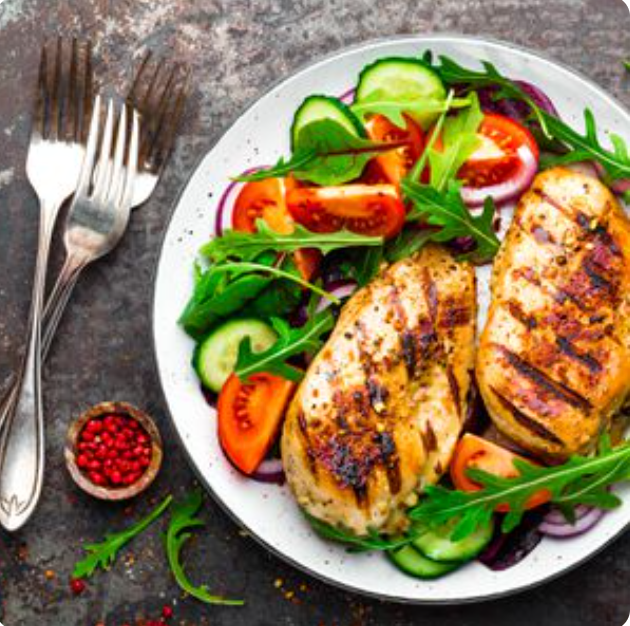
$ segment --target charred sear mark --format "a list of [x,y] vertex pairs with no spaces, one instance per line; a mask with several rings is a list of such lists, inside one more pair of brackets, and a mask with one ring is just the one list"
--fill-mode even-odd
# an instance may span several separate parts
[[461,417],[461,406],[460,389],[459,384],[455,375],[451,363],[446,368],[446,373],[449,385],[449,388],[455,404],[458,415]]
[[308,425],[304,413],[301,409],[298,413],[297,418],[298,424],[302,433],[306,435],[308,431]]
[[544,190],[537,188],[533,190],[543,202],[553,207],[570,220],[579,225],[583,230],[590,230],[590,220],[586,215],[578,211],[576,214],[571,207],[565,207],[562,203],[546,193]]
[[609,232],[604,226],[600,224],[595,228],[594,233],[598,241],[613,255],[617,257],[622,257],[621,251],[619,247],[612,236]]
[[440,321],[439,326],[443,329],[447,330],[466,325],[470,322],[471,314],[470,307],[464,302],[453,298],[447,300],[444,304]]
[[546,374],[533,365],[503,346],[497,346],[504,356],[509,364],[520,374],[536,386],[544,390],[553,396],[571,406],[586,411],[591,408],[589,401],[578,393],[560,382],[552,379]]
[[528,314],[524,311],[519,303],[515,301],[508,301],[507,306],[508,310],[514,319],[518,321],[530,330],[536,328],[537,323],[534,317]]
[[423,442],[424,447],[427,453],[435,452],[438,448],[438,443],[437,438],[430,422],[427,422],[425,431],[421,431],[421,435]]
[[614,290],[612,283],[606,278],[596,271],[594,264],[586,260],[583,264],[583,268],[591,283],[594,288],[600,290],[604,290],[612,293]]
[[495,388],[491,388],[503,406],[509,411],[516,421],[529,430],[535,435],[546,440],[558,445],[563,445],[564,443],[557,435],[538,422],[528,416],[519,409],[504,395]]
[[349,408],[347,402],[344,402],[344,393],[337,389],[333,394],[333,401],[336,412],[336,422],[338,427],[343,430],[347,430],[350,426],[347,417],[349,412]]
[[417,354],[416,337],[412,331],[406,330],[401,335],[401,339],[403,358],[407,371],[409,377],[411,378],[415,375],[417,360]]
[[591,355],[587,353],[582,353],[576,350],[572,343],[566,337],[557,337],[556,343],[562,353],[575,360],[581,363],[588,368],[591,373],[600,373],[602,370],[602,365]]
[[386,411],[386,404],[389,397],[389,390],[373,378],[369,378],[367,382],[368,395],[373,409],[377,414],[384,414]]
[[349,488],[353,490],[359,504],[363,505],[367,503],[367,489],[369,479],[375,468],[380,465],[385,469],[391,482],[400,490],[400,477],[396,478],[394,473],[398,471],[398,456],[395,442],[389,434],[383,433],[375,433],[370,429],[363,429],[353,431],[337,432],[325,438],[320,439],[311,449],[321,466],[334,476],[341,488]]
[[395,442],[393,436],[388,432],[376,433],[374,437],[376,444],[380,446],[382,462],[386,468],[386,472],[391,493],[395,494],[400,491],[402,484],[400,469],[400,465]]

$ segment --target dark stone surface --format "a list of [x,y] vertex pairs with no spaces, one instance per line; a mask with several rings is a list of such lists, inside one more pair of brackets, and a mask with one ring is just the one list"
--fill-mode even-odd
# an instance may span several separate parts
[[[144,512],[168,491],[181,496],[195,481],[174,438],[153,367],[149,321],[153,270],[161,236],[172,204],[197,159],[212,145],[244,106],[264,91],[269,84],[318,56],[367,39],[391,34],[447,31],[489,35],[530,46],[582,70],[630,105],[629,83],[620,62],[630,48],[630,16],[622,0],[332,0],[324,3],[313,0],[5,0],[0,10],[0,380],[5,380],[18,357],[24,329],[35,254],[37,204],[23,173],[32,87],[42,35],[73,32],[93,38],[99,60],[97,71],[103,83],[124,86],[134,57],[144,45],[173,54],[193,64],[197,87],[196,106],[167,173],[152,200],[134,216],[126,238],[116,252],[86,273],[64,320],[45,373],[49,463],[43,503],[29,526],[17,536],[0,535],[0,620],[7,626],[93,626],[99,622],[115,626],[158,617],[165,602],[176,602],[174,623],[193,625],[286,625],[331,626],[437,624],[444,626],[505,625],[622,626],[630,609],[630,537],[625,536],[582,568],[538,590],[506,600],[461,608],[423,608],[386,604],[348,594],[311,579],[274,558],[238,530],[213,501],[207,501],[203,515],[208,525],[185,556],[193,579],[248,601],[245,608],[208,607],[181,597],[165,563],[158,526],[141,537],[121,557],[111,572],[96,575],[81,598],[72,597],[67,581],[83,542],[94,541]],[[128,508],[100,505],[75,490],[62,464],[62,445],[69,420],[90,405],[106,399],[127,400],[154,413],[167,442],[165,468],[149,494]]]

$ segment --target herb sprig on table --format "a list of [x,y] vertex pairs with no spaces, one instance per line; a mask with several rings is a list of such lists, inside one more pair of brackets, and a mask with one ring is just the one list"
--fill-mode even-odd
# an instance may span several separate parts
[[145,517],[138,522],[126,529],[117,533],[107,534],[101,543],[84,545],[84,549],[87,555],[75,565],[72,576],[76,579],[88,578],[94,574],[97,569],[108,570],[114,562],[119,551],[133,539],[144,531],[154,522],[163,515],[172,503],[173,498],[169,495],[163,500],[161,504]]
[[200,491],[196,490],[184,500],[174,505],[165,541],[167,555],[170,567],[177,582],[182,590],[203,603],[217,605],[239,606],[244,604],[244,600],[230,599],[210,593],[206,585],[195,585],[189,580],[182,563],[182,550],[192,536],[191,530],[205,526],[205,522],[200,518],[196,517],[204,499]]

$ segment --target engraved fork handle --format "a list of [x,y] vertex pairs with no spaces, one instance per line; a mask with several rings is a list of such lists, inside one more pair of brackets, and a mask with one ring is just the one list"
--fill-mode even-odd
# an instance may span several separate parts
[[22,527],[33,513],[41,494],[44,472],[45,447],[41,384],[41,321],[47,268],[53,228],[61,203],[42,202],[40,216],[39,239],[35,273],[27,333],[26,351],[13,387],[0,411],[0,524],[9,531],[15,531]]

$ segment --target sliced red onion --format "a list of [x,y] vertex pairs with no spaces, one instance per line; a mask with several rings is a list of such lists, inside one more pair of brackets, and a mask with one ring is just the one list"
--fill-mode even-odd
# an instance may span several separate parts
[[286,479],[281,459],[265,459],[259,466],[250,476],[250,478],[258,482],[270,484],[274,484],[283,485]]
[[[570,524],[560,509],[556,508],[552,508],[549,513],[545,517],[543,522],[548,524],[559,525],[565,525]],[[576,521],[584,517],[592,511],[592,507],[584,505],[579,505],[574,508],[576,519]]]
[[492,197],[496,204],[500,204],[505,203],[520,196],[531,184],[538,170],[538,160],[527,145],[521,145],[517,151],[521,163],[516,175],[508,180],[498,184],[481,188],[475,188],[467,186],[462,187],[461,192],[462,197],[466,205],[472,207],[481,207],[487,197]]
[[[358,286],[356,282],[351,280],[341,280],[336,282],[330,283],[324,287],[327,292],[341,300],[350,296],[355,292]],[[327,298],[323,296],[316,308],[316,314],[328,308],[333,303]]]
[[550,523],[545,521],[539,526],[539,530],[544,534],[556,538],[569,538],[581,535],[593,528],[602,518],[606,514],[604,510],[597,508],[593,508],[587,513],[576,521],[575,525],[567,522],[563,524]]
[[[504,115],[522,123],[530,114],[530,106],[525,102],[521,100],[507,98],[499,100],[494,99],[496,93],[498,92],[499,88],[495,86],[489,86],[478,90],[481,107],[486,111]],[[549,97],[538,87],[528,82],[519,80],[513,82],[541,109],[547,113],[554,116],[559,117],[558,111]]]
[[339,95],[339,100],[345,104],[349,104],[353,102],[355,93],[355,88],[351,88],[345,92],[340,96]]
[[[219,237],[223,235],[223,222],[224,214],[227,209],[232,207],[232,196],[235,189],[242,184],[238,181],[232,181],[225,189],[219,200],[215,217],[214,237]],[[261,166],[263,165],[249,168],[242,172],[240,176],[248,175],[269,166]]]

